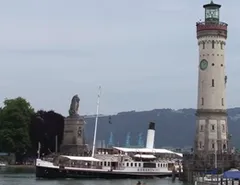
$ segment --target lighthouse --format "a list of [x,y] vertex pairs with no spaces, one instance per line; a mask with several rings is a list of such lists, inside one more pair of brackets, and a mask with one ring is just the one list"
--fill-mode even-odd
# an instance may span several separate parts
[[226,67],[225,58],[225,51],[227,35],[227,23],[221,22],[220,19],[220,11],[221,5],[215,4],[212,0],[210,3],[203,6],[205,10],[205,22],[196,22],[197,34],[197,38],[199,50],[198,73],[198,96],[197,100],[196,123],[196,132],[194,152],[199,153],[206,154],[226,151],[228,148],[228,126],[227,121],[226,98],[226,89],[227,77],[225,71]]

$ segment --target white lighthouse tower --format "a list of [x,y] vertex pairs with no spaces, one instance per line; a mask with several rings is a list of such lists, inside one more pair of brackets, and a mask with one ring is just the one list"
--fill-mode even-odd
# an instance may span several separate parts
[[195,153],[199,153],[208,154],[214,152],[222,152],[228,149],[228,126],[227,122],[226,99],[226,89],[227,77],[225,74],[226,63],[225,65],[225,50],[227,35],[227,24],[220,21],[220,11],[221,5],[216,4],[211,1],[211,3],[204,5],[205,13],[205,22],[197,22],[197,35],[199,50],[199,61],[198,66],[199,70],[198,85],[198,99],[196,115],[197,117],[195,145]]

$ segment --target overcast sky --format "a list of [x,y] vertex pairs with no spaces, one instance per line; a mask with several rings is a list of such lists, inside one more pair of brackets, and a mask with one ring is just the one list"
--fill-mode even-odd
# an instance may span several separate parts
[[[196,108],[197,84],[198,49],[196,37],[196,22],[204,18],[204,11],[202,5],[211,1],[208,0],[119,0],[5,0],[1,0],[0,11],[0,99],[1,103],[5,98],[13,98],[21,96],[27,99],[35,109],[54,110],[66,116],[72,96],[78,94],[81,100],[80,105],[80,114],[94,114],[96,110],[97,88],[101,83],[102,91],[100,113],[111,114],[122,111],[137,110],[149,110],[157,108]],[[229,24],[229,37],[227,43],[226,57],[228,81],[227,94],[228,107],[240,106],[240,87],[239,83],[240,73],[240,58],[239,54],[240,42],[240,25],[236,18],[240,16],[240,0],[219,0],[215,3],[222,3],[221,14],[221,19]]]

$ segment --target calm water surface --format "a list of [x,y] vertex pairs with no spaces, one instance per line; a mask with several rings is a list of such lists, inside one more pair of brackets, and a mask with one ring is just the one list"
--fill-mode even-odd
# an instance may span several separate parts
[[[123,180],[77,180],[70,179],[62,180],[36,180],[35,178],[35,174],[33,173],[25,173],[21,171],[16,173],[17,172],[1,171],[0,169],[0,185],[136,185],[136,184],[138,180],[133,180],[129,179]],[[141,180],[141,181],[146,183],[146,185],[184,185],[183,183],[178,181],[172,182],[171,178],[166,178],[164,179],[153,179]]]

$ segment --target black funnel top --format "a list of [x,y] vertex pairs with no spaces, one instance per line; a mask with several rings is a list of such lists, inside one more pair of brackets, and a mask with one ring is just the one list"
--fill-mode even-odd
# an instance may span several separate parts
[[147,129],[155,130],[155,123],[154,122],[150,122],[149,124],[149,128]]

